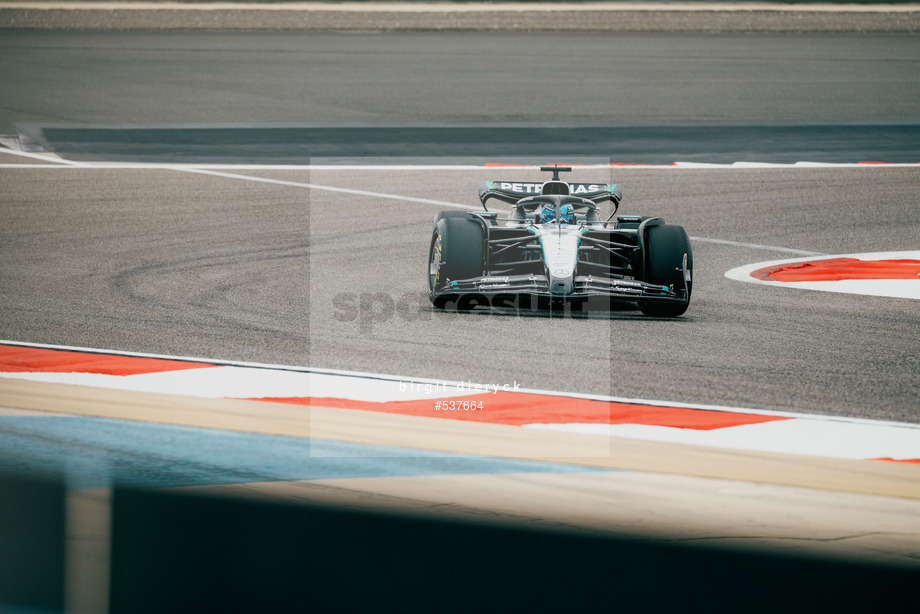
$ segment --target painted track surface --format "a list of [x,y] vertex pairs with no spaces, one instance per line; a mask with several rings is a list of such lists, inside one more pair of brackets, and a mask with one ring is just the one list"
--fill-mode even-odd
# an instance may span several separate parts
[[[238,399],[293,405],[304,411],[317,407],[450,420],[440,425],[448,429],[458,427],[457,422],[507,425],[538,430],[708,446],[745,451],[774,452],[818,457],[920,463],[920,427],[915,425],[725,407],[637,401],[611,397],[522,389],[516,384],[406,380],[382,375],[247,363],[222,363],[206,359],[121,355],[84,348],[34,347],[0,340],[0,378],[212,399]],[[428,445],[438,447],[435,439]]]

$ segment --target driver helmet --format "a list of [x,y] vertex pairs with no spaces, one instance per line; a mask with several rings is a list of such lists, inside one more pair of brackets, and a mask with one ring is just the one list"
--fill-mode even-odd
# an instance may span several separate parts
[[[569,204],[559,206],[559,223],[570,224],[575,224],[575,218],[574,207]],[[549,223],[556,220],[556,208],[551,205],[547,205],[543,207],[541,214],[541,223]]]

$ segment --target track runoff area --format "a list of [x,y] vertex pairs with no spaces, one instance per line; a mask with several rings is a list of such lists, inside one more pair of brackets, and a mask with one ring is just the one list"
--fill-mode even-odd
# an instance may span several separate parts
[[[761,410],[526,389],[515,382],[442,381],[389,373],[357,373],[304,366],[228,362],[205,357],[152,355],[95,348],[45,345],[12,338],[0,342],[0,449],[41,466],[68,458],[69,510],[87,509],[80,493],[103,493],[112,483],[311,502],[495,521],[598,534],[629,534],[666,542],[687,540],[812,556],[817,554],[916,571],[920,536],[920,433],[918,425]],[[755,262],[724,275],[744,282],[920,299],[920,250],[894,253],[836,254],[798,253],[784,261]],[[220,176],[228,180],[296,184],[242,174],[241,166],[130,165],[123,168],[153,168]],[[97,167],[48,156],[3,150],[17,168]],[[304,183],[298,187],[398,200],[406,197]],[[85,545],[73,548],[73,557],[89,559],[99,554]],[[473,207],[414,198],[437,207]],[[713,168],[709,164],[648,168]],[[105,462],[87,450],[105,450]],[[139,468],[137,458],[155,459]],[[99,544],[110,538],[101,530]]]

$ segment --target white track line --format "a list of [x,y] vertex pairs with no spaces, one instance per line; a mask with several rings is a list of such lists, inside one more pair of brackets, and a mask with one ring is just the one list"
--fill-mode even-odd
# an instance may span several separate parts
[[[44,155],[20,151],[3,147],[0,147],[0,153],[40,160],[52,163],[42,166],[49,168],[73,167],[86,168],[92,168],[91,164],[72,161],[52,155]],[[19,168],[24,165],[4,165],[4,167]]]
[[335,187],[315,184],[264,178],[245,175],[185,167],[165,167],[171,170],[209,175],[241,180],[326,191],[385,199],[397,200],[403,202],[410,202],[474,210],[478,210],[480,207],[456,203],[398,195]]
[[79,168],[81,167],[69,166],[63,166],[60,164],[28,164],[24,163],[22,164],[0,164],[0,169],[38,169],[61,168]]
[[[0,146],[0,153],[32,158],[49,162],[48,168],[64,166],[99,169],[156,169],[197,171],[210,170],[297,170],[352,171],[359,170],[388,171],[429,170],[450,171],[489,170],[504,171],[528,171],[539,170],[542,165],[434,164],[311,164],[305,165],[275,164],[138,163],[76,162],[56,156],[31,153]],[[919,168],[920,163],[828,163],[801,161],[793,163],[739,162],[727,163],[703,163],[678,161],[671,164],[634,164],[626,163],[570,164],[580,170],[717,170],[785,169],[790,168],[822,169],[829,168]],[[0,168],[15,167],[19,165],[0,165]]]
[[[539,170],[540,166],[501,166],[462,164],[449,165],[445,164],[394,164],[340,165],[318,164],[305,165],[277,164],[137,163],[98,162],[86,163],[22,152],[18,152],[0,147],[0,152],[48,161],[46,168],[69,166],[97,170],[118,169],[215,170],[286,170],[309,171],[313,170],[332,171],[480,171],[485,170],[507,172]],[[579,170],[628,171],[659,170],[763,170],[786,169],[841,169],[920,168],[920,163],[797,163],[791,164],[769,163],[740,163],[722,164],[676,163],[661,165],[571,165]],[[21,165],[0,164],[0,168],[14,168]]]
[[815,257],[826,256],[823,253],[787,248],[740,242],[726,240],[697,237],[690,237],[693,241],[734,246],[756,249],[791,253],[806,256],[817,256]]
[[[229,173],[186,167],[169,167],[173,170],[211,175],[229,178],[313,189],[404,201],[436,205],[471,210],[479,210],[480,207],[456,203],[388,194],[318,185],[316,184],[261,178],[233,173]],[[695,241],[729,245],[772,251],[785,252],[810,256],[821,255],[820,253],[793,249],[699,237],[690,237]]]

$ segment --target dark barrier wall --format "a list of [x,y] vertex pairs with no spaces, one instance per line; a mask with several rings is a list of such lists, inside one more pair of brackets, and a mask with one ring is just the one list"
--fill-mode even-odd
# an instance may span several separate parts
[[114,497],[114,517],[111,603],[112,613],[350,611],[436,612],[517,611],[574,612],[580,611],[835,612],[899,611],[912,601],[920,575],[909,571],[821,560],[769,556],[758,553],[684,547],[428,519],[422,520],[388,514],[210,498],[169,493],[117,490]]
[[[167,492],[114,489],[110,612],[339,612],[605,611],[678,612],[913,612],[920,573],[903,569],[823,560],[618,539],[340,509],[194,496]],[[65,571],[65,490],[62,483],[0,475],[0,612],[63,612]]]
[[64,608],[65,523],[65,489],[60,481],[28,479],[0,472],[0,612],[40,611],[61,612]]

